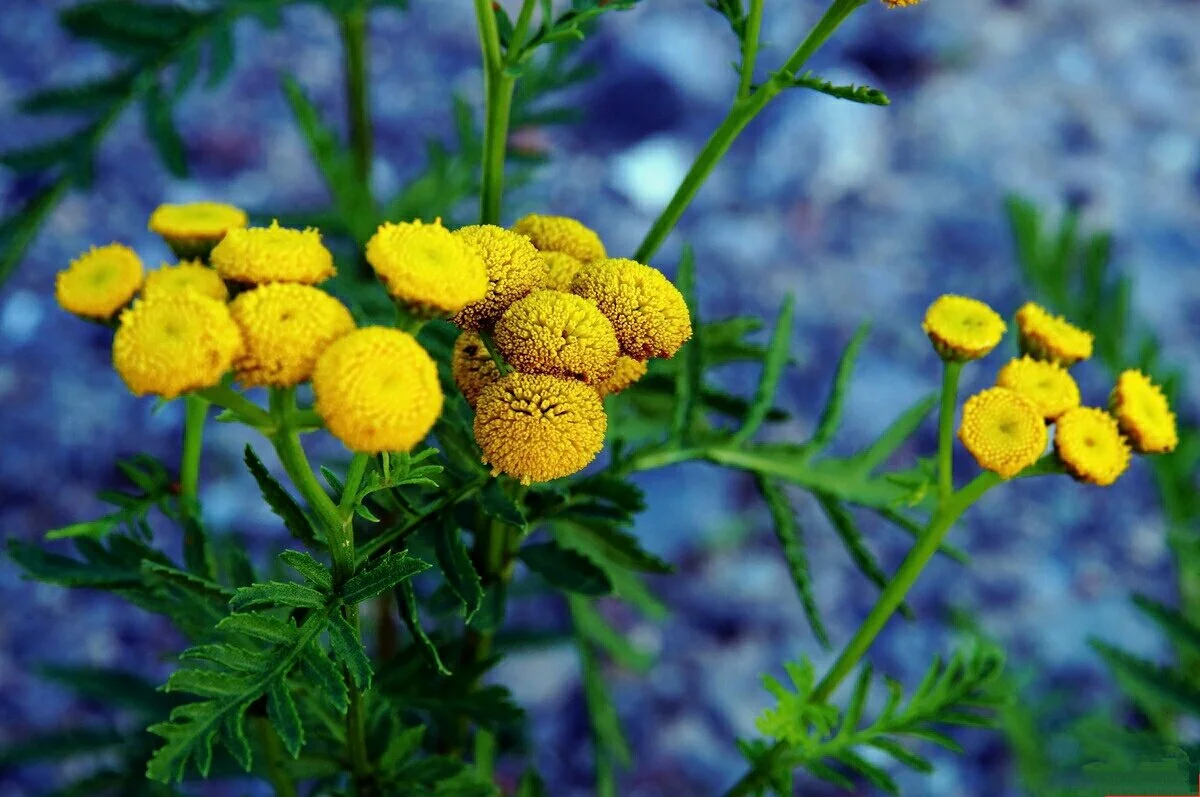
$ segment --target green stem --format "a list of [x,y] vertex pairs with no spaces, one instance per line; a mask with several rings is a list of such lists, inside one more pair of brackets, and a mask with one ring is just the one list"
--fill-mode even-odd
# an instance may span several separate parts
[[219,385],[195,392],[194,395],[231,412],[238,417],[240,421],[252,426],[269,429],[274,423],[272,417],[263,409],[229,386]]
[[868,0],[834,0],[805,39],[789,58],[781,70],[753,92],[735,102],[724,119],[708,140],[671,200],[654,223],[633,258],[640,262],[649,262],[673,229],[715,166],[724,156],[736,138],[751,120],[777,95],[788,85],[789,78],[797,72],[853,11]]
[[491,332],[485,329],[480,329],[478,333],[485,346],[486,349],[501,376],[509,374],[513,369],[505,360],[497,345]]
[[369,87],[367,71],[367,13],[364,7],[355,7],[338,17],[345,62],[345,80],[348,108],[348,125],[356,175],[369,192],[373,157],[373,137],[370,113]]
[[947,359],[944,364],[940,403],[939,418],[937,464],[938,478],[938,501],[940,506],[953,494],[953,432],[959,380],[963,366],[962,362]]
[[451,506],[472,496],[484,486],[487,480],[481,479],[464,485],[454,492],[444,495],[408,521],[402,526],[398,526],[364,543],[358,551],[358,557],[363,563],[395,543],[402,542],[419,528],[430,518]]
[[281,766],[283,759],[283,750],[277,734],[265,717],[257,717],[255,723],[264,752],[267,779],[275,790],[276,797],[297,797],[297,790],[294,783]]
[[370,455],[363,453],[355,453],[349,466],[342,496],[338,508],[344,522],[351,522],[353,515],[358,491],[371,459]]
[[475,5],[484,64],[486,105],[483,143],[480,222],[484,224],[500,224],[507,137],[515,79],[506,73],[505,59],[502,54],[496,20],[489,0],[475,0]]
[[203,440],[204,426],[209,403],[206,399],[190,393],[185,398],[185,410],[183,440],[183,448],[180,465],[180,494],[186,505],[194,506],[198,499],[199,471]]
[[531,20],[536,0],[524,0],[508,44],[505,61],[509,65],[515,65],[521,54],[525,39]]
[[738,101],[749,95],[752,88],[753,76],[760,39],[760,34],[763,11],[763,0],[751,0],[742,45],[742,61],[740,69],[740,78],[737,96]]

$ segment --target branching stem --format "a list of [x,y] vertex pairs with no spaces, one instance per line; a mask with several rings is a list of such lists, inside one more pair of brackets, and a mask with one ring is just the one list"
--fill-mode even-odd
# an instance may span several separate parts
[[949,499],[954,490],[953,479],[953,431],[959,380],[964,363],[952,360],[946,360],[944,366],[940,400],[937,463],[938,501],[939,507]]
[[515,79],[507,71],[506,59],[502,52],[495,16],[489,0],[475,0],[485,79],[485,121],[483,145],[480,224],[500,224],[508,129]]

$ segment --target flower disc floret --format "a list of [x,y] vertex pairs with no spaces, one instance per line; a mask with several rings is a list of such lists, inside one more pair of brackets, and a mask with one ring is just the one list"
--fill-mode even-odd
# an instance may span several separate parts
[[322,243],[320,234],[314,227],[301,230],[282,227],[274,220],[271,226],[231,229],[212,251],[210,259],[213,266],[223,278],[243,283],[258,284],[281,282],[316,284],[334,276],[336,272],[331,253]]
[[184,393],[217,385],[243,349],[242,335],[225,303],[193,291],[161,291],[136,302],[121,314],[119,325],[114,336],[112,353],[114,367],[132,393],[139,395],[154,394],[170,400]]
[[1026,355],[1012,360],[999,371],[996,384],[1017,391],[1031,401],[1048,421],[1052,421],[1070,409],[1080,406],[1081,398],[1078,386],[1073,378],[1064,368],[1053,362],[1037,360]]
[[309,379],[317,358],[330,344],[356,328],[352,315],[340,301],[314,286],[274,282],[242,293],[230,305],[230,310],[243,335],[246,348],[233,364],[238,381],[246,387],[262,386],[291,387]]
[[644,360],[654,357],[670,358],[691,336],[692,330],[689,310],[683,297],[675,286],[658,270],[629,259],[614,258],[599,260],[584,266],[575,277],[571,287],[572,293],[594,302],[612,324],[623,353],[635,359]]
[[443,399],[435,362],[412,336],[402,331],[384,327],[366,327],[352,332],[330,345],[318,359],[312,374],[315,408],[332,434],[353,451],[367,453],[410,450],[424,439],[440,415]]
[[1032,302],[1028,302],[1018,310],[1016,316],[1021,350],[1037,359],[1052,361],[1068,367],[1077,362],[1090,358],[1092,354],[1094,335],[1075,326],[1062,317],[1053,315],[1040,306]]
[[593,302],[575,295],[554,291],[538,291],[513,304],[503,315],[495,328],[495,341],[504,359],[518,371],[553,375],[596,383],[609,377],[615,367],[619,352],[619,344],[612,324]]
[[247,214],[241,209],[229,204],[213,202],[196,202],[184,204],[164,204],[155,209],[150,216],[148,226],[149,230],[161,236],[181,259],[207,256],[214,246],[232,229],[244,228],[248,222]]
[[366,245],[366,259],[384,283],[390,295],[425,316],[452,315],[471,303],[483,300],[488,290],[488,270],[482,257],[464,240],[453,235],[437,220],[432,224],[425,224],[420,221],[382,224]]
[[607,257],[605,248],[598,234],[577,220],[569,217],[531,214],[519,220],[513,227],[514,231],[528,236],[539,251],[545,252],[549,251],[565,253],[585,263]]
[[1009,479],[1036,462],[1045,450],[1048,442],[1048,434],[1042,415],[1032,402],[1016,391],[1001,387],[994,387],[982,391],[968,399],[963,406],[962,423],[957,436],[983,469],[997,473],[1002,479]]
[[544,250],[541,254],[546,266],[545,288],[552,290],[569,291],[571,283],[583,264],[580,260],[566,253]]
[[222,302],[227,301],[229,296],[227,286],[215,270],[198,261],[186,261],[175,265],[163,265],[158,269],[148,273],[142,289],[142,295],[148,297],[158,292],[194,291]]
[[921,0],[882,0],[883,4],[890,8],[907,7],[918,4]]
[[488,288],[483,299],[466,305],[450,320],[461,328],[473,330],[490,327],[515,302],[544,285],[546,277],[546,267],[541,255],[526,236],[494,225],[472,225],[455,230],[453,235],[470,246],[482,259],[487,270]]
[[523,484],[549,481],[576,473],[588,465],[603,448],[607,422],[602,403],[595,389],[581,382],[546,375],[512,372],[483,390],[477,401],[474,434],[483,454],[483,461],[492,466],[494,475],[504,473],[519,479]]
[[56,275],[56,301],[66,310],[81,317],[103,321],[111,318],[132,299],[143,284],[144,272],[141,260],[131,248],[114,243],[100,247],[94,247],[70,263],[68,268]]
[[1121,373],[1110,395],[1109,406],[1117,421],[1120,429],[1128,438],[1134,450],[1143,454],[1158,454],[1172,452],[1178,444],[1176,419],[1161,388],[1153,383],[1148,376],[1137,370],[1127,370]]
[[611,376],[595,385],[597,391],[601,398],[621,392],[629,387],[643,377],[648,371],[647,363],[621,354]]
[[975,299],[957,295],[948,294],[940,297],[931,304],[927,310],[922,325],[923,331],[927,334],[939,356],[946,360],[967,361],[978,359],[988,354],[997,346],[1006,330],[1006,325],[1001,317],[988,305]]
[[479,396],[486,387],[500,379],[501,375],[497,366],[487,349],[481,337],[476,332],[464,331],[458,336],[453,351],[451,365],[454,380],[469,404],[475,408]]
[[1079,407],[1064,413],[1057,421],[1055,427],[1054,445],[1057,456],[1072,476],[1079,481],[1104,486],[1111,485],[1128,467],[1131,457],[1129,445],[1121,435],[1117,420],[1102,409],[1090,407]]

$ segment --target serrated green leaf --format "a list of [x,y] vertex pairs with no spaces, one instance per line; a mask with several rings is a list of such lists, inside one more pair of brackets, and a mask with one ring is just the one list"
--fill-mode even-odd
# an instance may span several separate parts
[[331,592],[333,588],[332,575],[328,569],[309,554],[304,552],[292,550],[286,550],[279,555],[280,559],[304,578],[318,590],[325,593]]
[[852,459],[868,473],[883,465],[902,444],[912,437],[926,418],[937,404],[937,395],[930,395],[918,401],[907,409],[891,423],[875,442],[866,449]]
[[655,660],[654,655],[635,647],[629,639],[611,627],[600,614],[586,599],[571,594],[568,599],[576,632],[607,653],[619,664],[640,673],[648,672]]
[[1128,689],[1175,707],[1195,716],[1200,716],[1200,687],[1182,673],[1167,666],[1155,663],[1094,639],[1089,643],[1100,655],[1113,674],[1126,685]]
[[171,102],[159,84],[153,83],[143,96],[143,106],[145,130],[147,136],[153,144],[163,164],[173,176],[180,178],[188,176],[188,168],[186,146],[173,120]]
[[882,106],[890,105],[890,98],[882,91],[871,87],[852,84],[844,85],[835,85],[814,75],[809,71],[801,75],[791,76],[781,76],[786,80],[789,87],[806,88],[837,98],[863,104]]
[[96,0],[75,5],[59,14],[60,25],[77,36],[94,41],[117,51],[138,55],[163,49],[187,34],[203,20],[203,16],[178,5],[151,4],[124,0]]
[[227,633],[244,634],[270,643],[285,644],[293,642],[297,635],[297,630],[294,624],[260,613],[232,614],[218,623],[217,629]]
[[203,697],[216,698],[225,698],[242,694],[250,682],[249,677],[243,674],[228,673],[215,670],[181,669],[172,673],[164,688],[166,692],[186,692]]
[[590,549],[603,557],[616,566],[639,572],[658,574],[670,574],[675,571],[671,564],[642,548],[639,539],[632,534],[606,522],[593,522],[583,523],[573,518],[574,526],[580,535],[588,536],[591,540]]
[[489,516],[509,525],[523,529],[527,523],[523,510],[513,498],[507,494],[499,480],[493,479],[488,481],[480,493],[480,508]]
[[411,580],[403,580],[395,591],[397,602],[401,617],[413,638],[432,667],[439,673],[447,676],[452,674],[442,661],[437,647],[428,636],[423,628],[419,614],[419,604]]
[[760,493],[767,505],[773,520],[773,527],[805,614],[814,635],[823,648],[829,649],[830,643],[815,597],[803,534],[790,503],[782,491],[769,480],[758,475],[755,480]]
[[229,602],[230,609],[236,611],[263,606],[284,606],[298,608],[318,608],[325,605],[326,597],[315,590],[297,583],[272,581],[239,588]]
[[357,688],[365,690],[370,688],[373,671],[359,635],[340,613],[335,613],[331,619],[329,629],[330,644],[335,657],[348,670]]
[[136,588],[141,584],[140,574],[135,570],[115,565],[86,562],[52,553],[11,537],[8,541],[9,557],[20,566],[26,575],[43,582],[72,587],[84,587],[105,589]]
[[518,553],[518,558],[555,588],[568,592],[591,596],[600,596],[610,594],[613,588],[608,575],[588,558],[551,542],[523,546]]
[[206,87],[210,89],[217,87],[227,78],[233,68],[235,47],[232,24],[218,24],[213,26],[211,35],[207,38],[207,65],[208,75],[206,83]]
[[370,599],[421,572],[431,567],[431,565],[404,552],[392,552],[367,565],[358,573],[346,582],[342,590],[342,600],[348,604],[354,604]]
[[438,562],[446,578],[446,583],[462,603],[465,609],[465,620],[469,623],[483,603],[483,588],[479,576],[475,570],[466,547],[462,540],[458,524],[454,521],[452,512],[445,512],[439,532],[435,533],[435,548]]
[[122,71],[106,77],[83,81],[75,84],[51,87],[23,97],[18,104],[18,109],[26,113],[74,113],[105,108],[112,104],[121,100],[131,90],[135,73],[131,71]]
[[849,389],[854,367],[859,353],[869,332],[869,325],[864,323],[857,329],[843,353],[838,364],[830,394],[819,420],[817,428],[806,447],[813,453],[820,451],[830,443],[840,424],[846,395]]
[[268,715],[271,724],[278,734],[285,748],[292,758],[297,758],[304,743],[305,735],[299,714],[293,698],[284,678],[280,678],[272,681],[267,690],[268,702]]
[[184,661],[195,659],[209,661],[227,670],[237,672],[254,673],[260,671],[269,665],[269,660],[260,652],[232,644],[205,644],[188,648],[180,654],[180,659]]
[[272,477],[251,447],[247,445],[244,452],[244,459],[253,477],[258,484],[261,494],[274,513],[281,518],[291,535],[311,549],[324,547],[316,538],[311,524],[302,509],[280,484]]
[[[318,644],[314,643],[304,652],[301,662],[302,671],[316,688],[316,693],[343,715],[347,710],[349,703],[348,689],[341,671],[321,648]],[[337,617],[336,611],[331,617]],[[334,632],[331,629],[331,639]]]
[[248,706],[240,706],[226,713],[222,722],[222,730],[219,737],[224,747],[245,772],[249,772],[252,767],[252,750],[245,731],[245,714]]
[[776,320],[775,327],[763,363],[763,370],[753,399],[747,412],[746,420],[732,438],[735,444],[742,443],[751,439],[761,426],[773,404],[780,380],[790,357],[792,322],[794,307],[794,298],[789,294],[785,298]]
[[594,740],[598,748],[620,765],[628,767],[632,760],[632,754],[620,725],[615,706],[601,675],[597,658],[590,645],[585,639],[579,639],[577,646],[580,655],[585,699]]
[[390,735],[388,743],[379,761],[380,769],[386,774],[392,774],[420,750],[425,731],[425,726],[411,726]]

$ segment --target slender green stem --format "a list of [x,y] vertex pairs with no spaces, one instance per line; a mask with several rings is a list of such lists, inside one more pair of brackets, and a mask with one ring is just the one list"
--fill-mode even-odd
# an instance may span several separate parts
[[651,227],[633,258],[640,262],[648,262],[660,248],[715,166],[723,157],[742,130],[767,104],[787,86],[790,76],[795,74],[854,10],[864,4],[867,0],[834,0],[801,44],[788,59],[781,71],[773,76],[756,90],[737,101],[706,143],[671,200]]
[[507,47],[505,62],[508,65],[515,65],[521,54],[532,16],[536,0],[524,0]]
[[265,717],[256,717],[255,724],[264,753],[267,779],[275,790],[276,797],[297,797],[297,790],[294,783],[281,766],[284,756],[281,744],[275,731]]
[[268,429],[273,426],[274,422],[271,416],[259,406],[229,386],[219,385],[194,392],[194,395],[231,412],[243,422],[251,426]]
[[747,16],[742,48],[742,62],[740,68],[740,78],[737,97],[740,101],[749,95],[752,87],[755,64],[760,41],[760,35],[763,11],[763,0],[750,0],[750,8]]
[[203,440],[204,426],[209,403],[206,399],[190,393],[185,398],[185,410],[183,440],[183,448],[180,465],[180,494],[187,504],[192,505],[198,500],[199,471]]
[[494,338],[491,332],[482,328],[478,334],[483,342],[487,351],[500,374],[505,375],[509,373],[514,369],[507,363],[498,348]]
[[373,135],[370,112],[369,84],[367,70],[367,10],[358,5],[338,17],[345,62],[345,79],[349,133],[356,175],[369,192],[373,157]]
[[444,495],[408,521],[404,525],[395,527],[364,543],[358,551],[359,561],[364,562],[380,553],[393,543],[402,542],[432,517],[448,507],[458,503],[472,496],[482,488],[486,482],[484,478],[464,485],[454,492]]
[[937,458],[938,498],[939,506],[949,499],[954,490],[953,469],[953,431],[959,381],[963,366],[962,362],[947,359],[944,364],[940,403]]
[[495,17],[489,0],[475,0],[485,77],[485,122],[483,144],[480,220],[484,224],[496,224],[500,223],[503,192],[504,170],[509,122],[515,78],[506,73],[506,62],[502,53]]
[[349,466],[342,496],[338,508],[344,522],[349,522],[352,518],[358,491],[371,459],[370,455],[362,453],[356,453],[353,457]]

